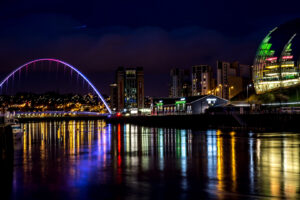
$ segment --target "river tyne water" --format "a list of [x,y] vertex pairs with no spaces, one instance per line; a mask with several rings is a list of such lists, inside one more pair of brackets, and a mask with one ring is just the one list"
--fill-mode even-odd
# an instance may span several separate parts
[[263,133],[241,132],[226,132],[219,130],[196,131],[181,129],[159,128],[153,128],[130,125],[110,125],[100,120],[98,121],[69,121],[33,123],[23,124],[25,134],[23,139],[15,144],[14,156],[7,170],[1,172],[2,180],[5,184],[0,195],[7,194],[7,199],[48,199],[55,200],[62,199],[66,200],[71,199],[283,199],[300,199],[300,133]]

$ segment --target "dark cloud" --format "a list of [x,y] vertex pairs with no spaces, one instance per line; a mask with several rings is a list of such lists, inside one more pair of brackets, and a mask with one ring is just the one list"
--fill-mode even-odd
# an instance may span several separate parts
[[[144,66],[146,74],[146,94],[155,95],[167,95],[168,72],[171,67],[181,67],[188,68],[192,65],[199,64],[207,64],[214,65],[217,59],[233,61],[238,60],[246,64],[252,64],[257,46],[266,33],[275,26],[297,16],[296,7],[290,7],[289,13],[286,5],[276,6],[268,1],[259,3],[255,1],[235,3],[231,1],[198,2],[188,1],[137,1],[133,0],[127,1],[109,1],[105,2],[93,1],[78,2],[74,1],[54,1],[8,1],[0,3],[0,58],[1,62],[0,73],[2,77],[14,68],[32,59],[44,57],[54,57],[64,60],[77,67],[91,78],[98,88],[102,88],[108,94],[108,84],[114,80],[114,71],[119,65],[130,66]],[[263,5],[282,12],[265,14],[262,10]]]
[[[106,70],[119,65],[140,65],[158,70],[165,70],[169,67],[176,66],[182,66],[199,63],[199,62],[210,63],[217,57],[223,57],[226,53],[225,49],[232,49],[236,39],[227,37],[218,32],[196,26],[184,27],[169,30],[158,27],[146,27],[132,28],[124,27],[88,28],[82,31],[72,28],[80,26],[78,22],[72,20],[64,16],[48,16],[38,17],[40,18],[33,17],[28,20],[24,20],[20,26],[13,26],[0,35],[2,45],[0,50],[3,61],[11,62],[10,57],[6,55],[8,51],[10,55],[15,51],[14,60],[30,58],[41,57],[54,56],[70,60],[76,63],[83,64],[89,68],[97,70]],[[238,41],[240,46],[242,41]],[[14,33],[9,35],[6,33]]]

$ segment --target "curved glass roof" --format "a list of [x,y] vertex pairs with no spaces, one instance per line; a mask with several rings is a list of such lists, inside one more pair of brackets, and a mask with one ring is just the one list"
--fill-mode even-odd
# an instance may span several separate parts
[[299,69],[300,59],[300,18],[279,26],[270,31],[266,37],[262,41],[257,51],[254,63],[253,70],[253,80],[256,92],[259,94],[263,93],[283,87],[285,88],[300,84],[300,73]]

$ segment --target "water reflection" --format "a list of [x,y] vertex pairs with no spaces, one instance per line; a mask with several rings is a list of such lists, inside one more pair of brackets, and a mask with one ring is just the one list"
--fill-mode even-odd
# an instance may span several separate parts
[[300,135],[295,133],[247,133],[225,132],[218,130],[209,130],[205,132],[165,128],[150,128],[131,125],[113,125],[107,124],[103,121],[65,121],[60,122],[30,123],[23,125],[25,133],[22,143],[19,148],[15,151],[13,183],[13,198],[44,199],[72,199],[76,197],[93,199],[97,197],[119,199],[187,198],[191,199],[208,198],[216,199],[259,198],[273,197],[278,198],[300,198],[299,190],[300,178]]

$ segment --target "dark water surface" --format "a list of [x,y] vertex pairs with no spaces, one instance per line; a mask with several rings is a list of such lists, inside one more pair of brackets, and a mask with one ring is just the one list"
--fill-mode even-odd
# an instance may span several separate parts
[[31,123],[23,124],[25,132],[23,140],[15,144],[16,149],[12,160],[11,169],[5,172],[5,181],[9,187],[5,187],[4,193],[8,194],[10,199],[108,199],[267,199],[271,198],[276,199],[284,198],[293,199],[300,199],[300,133],[271,133],[225,132],[218,130],[198,131],[163,128],[149,128],[132,125],[113,125],[107,124],[103,121],[76,121],[64,122],[57,122]]

